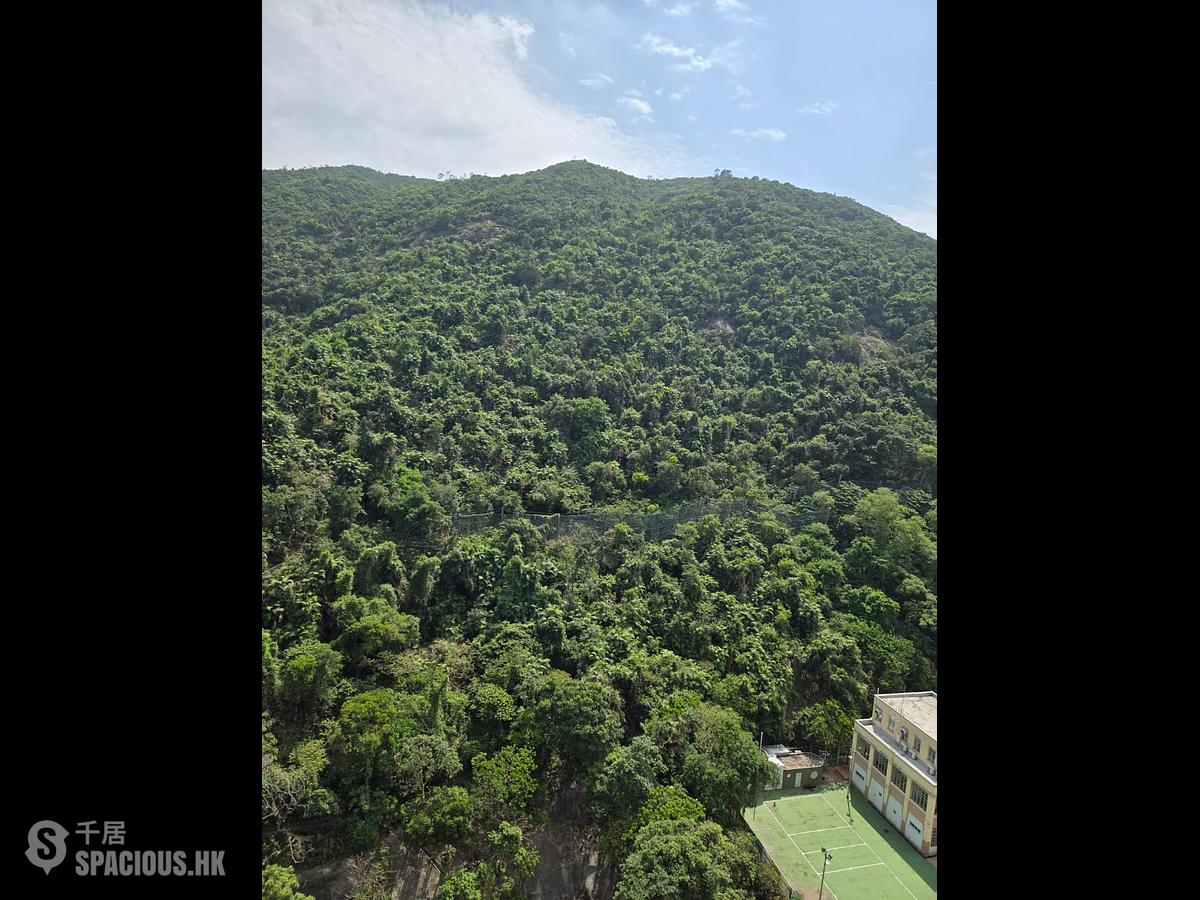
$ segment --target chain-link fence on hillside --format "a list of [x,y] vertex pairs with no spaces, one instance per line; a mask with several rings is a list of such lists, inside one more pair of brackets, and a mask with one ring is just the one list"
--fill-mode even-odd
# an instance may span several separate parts
[[[828,522],[833,510],[828,493],[839,487],[836,483],[816,482],[789,489],[786,501],[765,502],[742,499],[702,500],[666,509],[643,513],[612,510],[601,510],[552,514],[495,512],[457,515],[452,518],[452,534],[459,537],[486,531],[508,521],[519,518],[546,529],[547,536],[553,538],[601,534],[622,523],[651,542],[670,537],[678,525],[712,515],[722,519],[734,516],[770,514],[794,530],[810,524]],[[900,492],[937,490],[926,481],[916,480],[907,482],[853,482],[856,486],[868,491],[884,487]],[[410,541],[408,545],[419,550],[438,550],[445,546],[432,541]]]

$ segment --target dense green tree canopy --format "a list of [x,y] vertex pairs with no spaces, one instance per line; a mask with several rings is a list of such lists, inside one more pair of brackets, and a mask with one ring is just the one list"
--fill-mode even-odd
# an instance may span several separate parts
[[850,201],[768,181],[731,178],[643,181],[577,161],[525,175],[429,182],[352,167],[262,173],[262,640],[264,896],[297,891],[291,866],[316,858],[370,851],[395,832],[439,862],[442,897],[516,897],[527,891],[538,857],[530,837],[559,797],[580,790],[606,856],[621,867],[617,897],[772,897],[774,889],[737,817],[766,774],[758,736],[836,752],[848,748],[851,719],[869,714],[870,692],[937,689],[937,404],[936,243]]

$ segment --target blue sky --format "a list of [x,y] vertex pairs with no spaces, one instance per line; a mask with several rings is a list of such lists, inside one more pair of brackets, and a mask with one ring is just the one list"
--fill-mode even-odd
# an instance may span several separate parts
[[386,171],[432,177],[442,172],[490,174],[528,171],[568,159],[583,158],[639,176],[711,175],[717,167],[847,196],[936,238],[936,2],[893,0],[770,2],[766,0],[625,0],[618,2],[484,0],[468,3],[418,3],[407,0],[263,0],[263,167],[362,164]]

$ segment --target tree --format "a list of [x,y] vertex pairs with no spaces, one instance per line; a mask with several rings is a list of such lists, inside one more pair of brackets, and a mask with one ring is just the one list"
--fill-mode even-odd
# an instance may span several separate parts
[[910,640],[890,633],[875,623],[862,620],[850,614],[835,616],[830,625],[847,635],[860,650],[864,670],[873,687],[880,693],[902,692],[909,689],[909,682],[919,658],[914,645]]
[[440,559],[435,556],[421,556],[416,561],[408,587],[410,601],[422,608],[428,603],[434,587],[440,573]]
[[591,789],[591,804],[602,830],[602,844],[609,848],[619,847],[633,815],[641,808],[658,784],[658,778],[668,770],[659,750],[649,738],[639,734],[630,744],[616,749],[607,756]]
[[365,848],[377,840],[378,830],[390,820],[398,804],[392,789],[396,771],[395,753],[398,739],[397,728],[400,711],[397,695],[387,688],[357,694],[344,703],[330,738],[331,759],[336,781],[350,811],[358,816],[358,831],[352,842],[358,848]]
[[901,608],[899,603],[878,589],[865,586],[845,591],[842,597],[843,606],[860,618],[871,620],[886,628],[892,629],[896,627]]
[[489,859],[495,894],[500,897],[508,897],[516,895],[522,885],[536,870],[540,855],[529,843],[519,827],[508,822],[501,822],[497,828],[488,834],[490,848]]
[[533,752],[528,748],[505,747],[490,757],[481,753],[472,760],[472,794],[480,819],[484,822],[498,822],[504,819],[515,822],[521,822],[527,813],[529,804],[537,789],[534,773],[536,769]]
[[846,709],[862,709],[867,699],[867,679],[860,650],[854,639],[842,632],[827,627],[797,649],[793,662],[793,692],[802,707],[831,697]]
[[515,718],[517,707],[513,698],[503,687],[487,682],[476,681],[468,688],[469,706],[473,730],[488,749],[498,747],[503,741],[509,727]]
[[920,517],[912,514],[900,503],[899,497],[893,490],[882,488],[868,494],[856,505],[854,514],[867,536],[874,540],[884,558],[899,569],[929,578],[933,578],[936,561],[936,548],[929,536]]
[[759,750],[757,742],[743,728],[739,717],[729,709],[680,697],[675,708],[668,706],[658,711],[647,724],[646,733],[660,747],[669,749],[667,755],[687,792],[700,801],[711,816],[719,822],[733,822],[740,810],[749,804],[768,776],[770,764]]
[[341,633],[334,645],[350,660],[361,667],[368,659],[375,658],[385,652],[396,652],[416,646],[419,639],[419,621],[416,617],[400,613],[391,603],[380,597],[365,598],[347,595],[333,604],[333,613]]
[[427,785],[434,781],[452,778],[461,771],[462,765],[457,753],[442,734],[416,734],[400,738],[395,756],[396,774],[399,784],[406,785],[406,791],[414,787],[421,800],[425,799]]
[[599,500],[606,500],[620,495],[626,490],[626,479],[618,463],[610,460],[606,462],[600,461],[594,461],[588,464],[584,471],[584,480],[588,485],[593,497]]
[[479,870],[487,871],[486,863],[480,863],[473,866],[461,868],[440,881],[437,889],[436,900],[484,900],[484,895],[480,887]]
[[851,717],[836,700],[829,699],[806,707],[797,714],[794,720],[794,727],[796,735],[829,753],[839,750],[847,750],[852,742],[853,728]]
[[683,820],[692,821],[699,821],[705,818],[705,812],[703,804],[688,795],[686,791],[676,785],[669,785],[654,788],[650,791],[646,800],[637,811],[623,837],[625,847],[630,846],[639,831],[652,823]]
[[275,694],[278,689],[279,671],[278,647],[267,630],[262,629],[262,707],[264,711],[274,704]]
[[614,900],[666,900],[692,898],[721,898],[725,900],[749,900],[749,895],[735,890],[733,876],[724,860],[729,844],[717,823],[677,820],[652,823],[638,832],[632,850],[622,866]]
[[431,791],[427,800],[423,800],[412,807],[405,829],[420,845],[428,847],[439,847],[456,844],[466,838],[471,830],[474,810],[471,796],[466,789],[458,786],[438,786]]
[[618,812],[638,809],[657,785],[657,779],[668,770],[657,747],[646,735],[638,735],[629,744],[618,748],[608,755],[595,782],[594,791],[597,805],[611,814]]
[[281,710],[298,725],[303,726],[328,713],[335,698],[335,690],[342,671],[343,656],[328,645],[315,640],[309,639],[285,651],[279,669],[279,701]]
[[537,708],[540,722],[544,724],[544,750],[558,754],[567,775],[581,773],[602,760],[621,739],[623,729],[619,694],[610,686],[595,680],[577,681],[562,671],[551,672],[545,692]]
[[299,891],[299,880],[292,868],[273,864],[264,866],[262,873],[262,894],[263,900],[314,900],[313,896],[304,894]]
[[710,708],[698,714],[692,743],[684,752],[681,776],[682,784],[703,803],[714,819],[723,822],[732,822],[737,812],[749,804],[767,778],[769,765],[748,733],[743,729],[735,714],[725,708]]

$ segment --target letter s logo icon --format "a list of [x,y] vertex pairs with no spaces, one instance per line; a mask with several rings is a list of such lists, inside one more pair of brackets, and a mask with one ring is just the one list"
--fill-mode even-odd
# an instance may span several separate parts
[[33,824],[28,835],[29,847],[25,854],[32,864],[44,870],[48,876],[51,869],[58,865],[64,860],[66,853],[65,839],[68,834],[67,830],[54,821],[44,820]]

